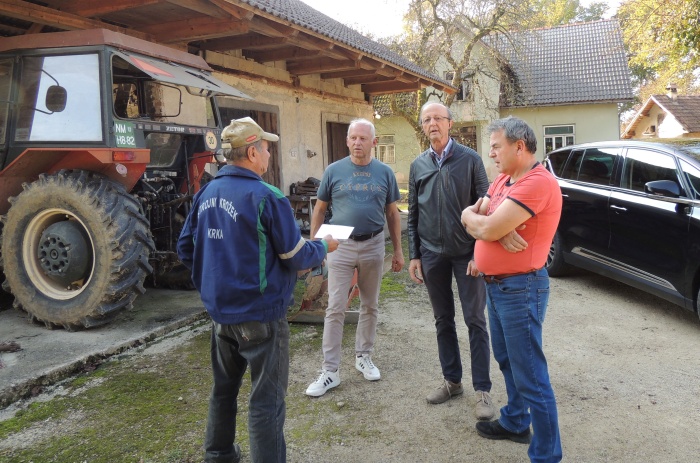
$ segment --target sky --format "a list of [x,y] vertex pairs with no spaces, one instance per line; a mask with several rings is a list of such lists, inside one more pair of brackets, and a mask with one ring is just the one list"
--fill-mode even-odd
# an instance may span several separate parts
[[[409,0],[352,0],[348,1],[340,0],[300,0],[313,8],[342,23],[362,33],[371,33],[377,38],[401,34],[403,25],[402,20],[408,9]],[[611,7],[606,17],[614,13],[620,0],[606,0]],[[586,6],[594,0],[580,0],[581,5]]]

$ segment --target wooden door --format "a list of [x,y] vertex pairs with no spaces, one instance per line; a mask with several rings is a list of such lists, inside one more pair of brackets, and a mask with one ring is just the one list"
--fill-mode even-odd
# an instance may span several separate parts
[[[224,126],[228,125],[232,119],[239,119],[245,117],[250,117],[257,122],[260,127],[265,131],[275,134],[279,134],[278,126],[279,127],[277,114],[273,113],[255,110],[228,108],[230,107],[220,107],[219,109]],[[270,158],[268,170],[262,177],[264,181],[284,191],[281,184],[280,167],[279,142],[271,142],[269,145]]]
[[349,129],[349,124],[334,122],[327,122],[327,126],[328,146],[329,150],[327,154],[327,163],[328,165],[349,155],[349,153],[346,142],[348,127]]

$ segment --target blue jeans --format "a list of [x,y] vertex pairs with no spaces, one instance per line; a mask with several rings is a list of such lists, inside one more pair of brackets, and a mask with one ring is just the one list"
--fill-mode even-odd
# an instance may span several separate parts
[[499,282],[487,283],[487,304],[489,316],[493,354],[504,376],[508,402],[500,411],[499,423],[506,430],[517,433],[523,432],[532,424],[534,435],[528,451],[531,462],[546,463],[561,461],[562,451],[558,423],[558,415],[555,397],[550,381],[545,357],[542,347],[542,324],[544,320],[549,296],[549,278],[545,268],[530,273],[506,278]]
[[485,292],[483,279],[466,275],[467,266],[472,256],[451,256],[435,253],[421,246],[421,263],[425,286],[428,292],[434,315],[439,357],[444,378],[454,383],[461,383],[463,372],[455,319],[456,313],[454,296],[452,286],[452,277],[456,280],[463,318],[468,329],[470,351],[472,384],[475,390],[490,392],[492,385],[490,378],[490,361],[489,338],[486,321],[485,308]]
[[285,401],[289,372],[289,328],[286,318],[268,322],[249,322],[233,325],[213,323],[211,341],[211,357],[214,383],[210,397],[208,419],[205,438],[205,463],[233,463],[237,461],[234,449],[236,427],[237,399],[246,368],[250,364],[252,385],[249,401],[248,424],[251,461],[257,463],[286,462],[286,447],[283,429],[286,414]]

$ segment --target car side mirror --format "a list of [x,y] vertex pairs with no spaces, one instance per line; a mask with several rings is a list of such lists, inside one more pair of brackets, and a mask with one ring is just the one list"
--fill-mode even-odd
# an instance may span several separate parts
[[67,99],[67,92],[65,88],[58,85],[53,85],[48,87],[46,95],[45,104],[46,107],[51,113],[56,112],[61,112],[65,110]]
[[656,181],[650,181],[645,184],[645,192],[651,194],[668,197],[677,198],[681,196],[680,186],[676,182],[669,180],[658,180]]

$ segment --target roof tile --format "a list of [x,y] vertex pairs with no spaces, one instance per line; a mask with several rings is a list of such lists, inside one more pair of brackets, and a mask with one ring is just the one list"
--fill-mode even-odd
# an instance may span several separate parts
[[673,99],[666,95],[654,95],[652,98],[666,111],[671,114],[688,132],[700,132],[700,95],[680,95]]
[[442,82],[451,88],[451,84],[429,72],[407,59],[402,57],[381,44],[369,39],[358,32],[350,28],[312,8],[299,0],[240,0],[240,1],[277,17],[325,36],[333,40],[341,42],[362,52],[410,71],[431,80]]
[[602,20],[593,22],[581,23],[514,33],[510,33],[510,40],[503,36],[490,37],[483,40],[488,44],[495,47],[509,64],[517,77],[520,93],[513,106],[533,106],[608,101],[627,101],[633,98],[630,74],[619,25],[616,20]]

